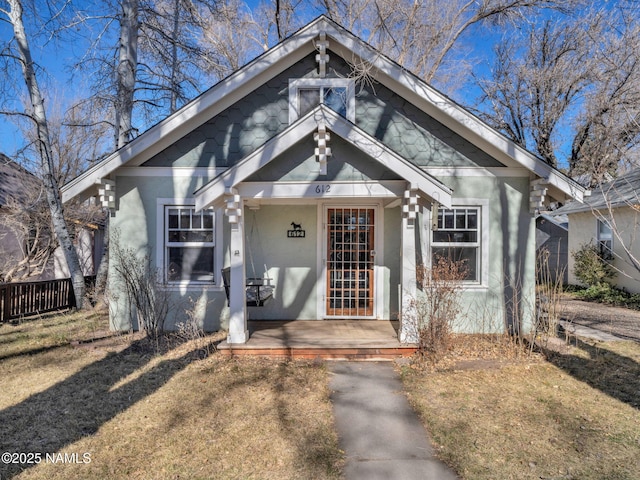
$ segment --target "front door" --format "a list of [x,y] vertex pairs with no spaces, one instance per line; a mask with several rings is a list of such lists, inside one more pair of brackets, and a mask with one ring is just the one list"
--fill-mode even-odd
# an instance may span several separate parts
[[328,316],[360,317],[373,315],[374,283],[374,263],[375,257],[374,246],[375,208],[348,207],[350,208],[328,208],[327,235],[327,277],[326,312]]

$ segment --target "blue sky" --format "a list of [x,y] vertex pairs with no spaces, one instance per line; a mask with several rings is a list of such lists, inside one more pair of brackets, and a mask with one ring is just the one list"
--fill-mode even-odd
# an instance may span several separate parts
[[[61,45],[48,40],[45,36],[33,35],[37,32],[29,18],[25,18],[30,36],[31,46],[34,61],[43,68],[39,72],[38,80],[46,97],[78,98],[83,93],[82,78],[77,75],[72,82],[68,69],[65,65],[69,65],[86,48],[78,41]],[[476,26],[468,33],[469,37],[474,39],[473,57],[479,62],[474,65],[474,71],[481,76],[488,76],[491,66],[492,46],[499,38],[501,34],[482,26]],[[22,136],[19,131],[8,118],[0,115],[0,152],[13,156],[23,143]],[[480,93],[478,88],[469,81],[464,89],[456,96],[456,100],[464,104],[471,105]],[[0,46],[13,35],[6,22],[0,22]],[[16,90],[22,95],[26,95],[26,90],[22,77],[17,77]],[[247,5],[251,8],[257,6],[258,0],[250,0]]]

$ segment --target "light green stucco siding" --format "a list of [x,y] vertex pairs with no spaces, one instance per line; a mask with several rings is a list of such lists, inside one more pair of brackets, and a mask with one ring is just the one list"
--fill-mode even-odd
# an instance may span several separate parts
[[[502,167],[500,163],[382,85],[376,84],[374,88],[357,88],[355,124],[408,161],[423,167],[477,167],[483,175],[437,178],[454,191],[454,205],[481,205],[484,213],[481,268],[484,273],[482,284],[465,288],[464,309],[456,330],[471,332],[503,331],[511,326],[513,317],[523,318],[527,330],[532,317],[534,305],[535,232],[533,219],[529,213],[529,177],[494,177],[485,169]],[[269,320],[317,319],[323,302],[322,254],[326,238],[322,229],[325,200],[282,200],[244,209],[246,243],[245,260],[247,276],[269,277],[275,288],[273,297],[264,307],[249,308],[249,318]],[[286,128],[289,117],[288,82],[290,78],[315,77],[317,68],[314,55],[310,55],[146,162],[142,167],[230,167]],[[195,191],[211,179],[198,176],[140,176],[139,170],[135,176],[117,175],[117,209],[111,223],[113,240],[119,239],[140,255],[149,255],[153,268],[161,268],[156,263],[158,249],[162,249],[163,216],[158,212],[159,198],[192,198]],[[320,177],[314,155],[315,142],[312,135],[307,136],[248,178],[247,182],[366,181],[401,179],[398,175],[333,133],[330,142],[332,154],[328,162],[328,175]],[[186,320],[186,309],[193,309],[200,324],[209,331],[227,327],[228,309],[219,271],[228,264],[232,250],[228,220],[221,209],[216,214],[220,220],[215,269],[216,284],[162,287],[172,306],[167,322],[169,329]],[[398,204],[385,208],[393,199],[388,198],[378,206],[385,220],[376,225],[384,244],[376,268],[378,278],[376,296],[382,296],[381,306],[375,313],[378,318],[396,318],[399,310],[398,286],[401,280],[401,212]],[[118,290],[117,278],[112,267],[109,275],[113,285],[112,318],[114,328],[125,329],[131,327],[130,305]],[[416,231],[420,258],[429,259],[430,222],[425,218]],[[348,65],[332,53],[330,75],[344,77],[350,73]],[[306,232],[305,238],[286,238],[292,222],[301,224]],[[337,199],[328,202],[339,206]]]
[[[119,259],[113,255],[116,243],[133,252],[140,258],[148,257],[153,272],[159,271],[161,267],[156,261],[158,250],[163,248],[162,242],[158,242],[158,232],[163,232],[164,216],[158,213],[158,199],[169,198],[192,198],[192,192],[209,179],[198,177],[140,177],[118,176],[116,180],[118,186],[117,211],[110,221],[111,251],[109,270],[109,302],[111,325],[115,330],[138,329],[135,312],[131,309],[131,303],[126,296],[115,267]],[[223,265],[214,265],[218,282],[214,285],[194,285],[187,288],[157,284],[157,294],[163,299],[167,299],[170,306],[165,325],[169,329],[176,329],[176,324],[187,321],[187,313],[188,309],[201,326],[211,332],[225,326],[227,316],[226,299],[218,274]],[[223,257],[221,250],[219,257]],[[224,248],[220,245],[215,248]]]
[[[263,205],[257,210],[246,209],[246,235],[248,239],[246,256],[248,276],[262,277],[265,269],[275,288],[273,298],[264,306],[251,309],[250,318],[285,320],[317,318],[317,285],[319,281],[317,250],[317,218],[315,205]],[[301,225],[305,233],[305,238],[287,238],[287,230],[292,230],[291,221]]]
[[484,239],[481,248],[485,249],[481,267],[486,275],[486,283],[480,286],[469,286],[463,295],[465,309],[458,322],[457,330],[467,332],[497,332],[519,328],[526,332],[531,328],[535,305],[535,221],[529,212],[529,178],[484,177],[449,177],[440,179],[455,190],[454,205],[473,205],[475,199],[484,201],[483,209],[488,209],[486,220],[489,224],[483,226]]

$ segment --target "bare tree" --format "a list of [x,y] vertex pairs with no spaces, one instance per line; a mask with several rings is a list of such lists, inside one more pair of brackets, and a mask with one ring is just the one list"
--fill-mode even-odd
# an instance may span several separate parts
[[20,66],[28,94],[29,102],[25,107],[25,114],[29,116],[35,131],[36,147],[41,163],[44,187],[50,212],[54,232],[62,250],[69,269],[78,308],[82,307],[85,289],[83,272],[66,223],[58,185],[56,181],[55,170],[44,100],[40,90],[35,70],[28,39],[23,22],[23,8],[20,0],[2,0],[0,11],[8,20],[12,26],[15,45],[15,54],[12,48],[9,54]]
[[120,4],[121,11],[119,16],[120,22],[120,33],[118,43],[118,58],[115,70],[116,83],[115,110],[115,144],[117,149],[122,147],[132,139],[134,130],[132,121],[136,75],[138,67],[138,45],[139,13],[138,0],[122,0]]
[[640,31],[629,10],[609,9],[582,13],[577,19],[569,17],[540,26],[531,25],[527,36],[506,39],[497,49],[492,78],[479,82],[483,92],[480,115],[491,124],[524,147],[532,150],[552,166],[566,164],[571,175],[589,173],[591,186],[596,186],[609,174],[614,174],[622,163],[636,163],[638,158],[640,103]]
[[[76,64],[77,71],[93,77],[91,98],[87,100],[93,107],[101,110],[104,121],[112,124],[116,148],[120,148],[134,138],[141,127],[152,124],[162,117],[175,111],[201,91],[209,53],[200,46],[201,33],[215,10],[215,0],[106,0],[99,9],[77,12],[75,21],[82,26],[83,41],[90,43],[87,52]],[[117,58],[113,54],[113,36],[117,36]]]
[[431,0],[419,2],[408,0],[383,1],[379,0],[322,0],[322,4],[331,18],[362,37],[375,47],[426,81],[436,83],[450,92],[454,91],[451,85],[459,85],[459,75],[468,71],[471,65],[464,59],[471,46],[464,44],[465,36],[474,26],[482,24],[487,26],[496,25],[501,26],[521,21],[545,8],[551,8],[559,10],[570,9],[575,2],[563,2],[551,0],[484,0],[480,1],[454,0],[446,2]]
[[[251,11],[238,0],[228,0],[217,4],[216,9],[206,22],[200,42],[201,47],[208,53],[205,57],[205,69],[214,79],[218,80],[223,78],[239,68],[267,48],[269,27],[259,25]],[[268,9],[263,5],[260,11]]]
[[637,20],[640,10],[640,4],[630,4],[629,8],[619,9],[613,16],[608,14],[606,29],[603,34],[592,37],[596,76],[593,87],[586,93],[584,108],[577,120],[569,163],[570,173],[575,174],[591,174],[591,187],[600,184],[608,174],[614,174],[621,168],[640,165],[640,25]]
[[593,82],[594,62],[589,50],[589,36],[581,24],[574,22],[555,22],[547,21],[540,27],[532,25],[527,35],[519,38],[511,37],[497,47],[492,79],[480,82],[489,111],[482,116],[523,147],[533,150],[549,164],[557,166],[558,162],[556,153],[559,141],[560,130],[583,93]]

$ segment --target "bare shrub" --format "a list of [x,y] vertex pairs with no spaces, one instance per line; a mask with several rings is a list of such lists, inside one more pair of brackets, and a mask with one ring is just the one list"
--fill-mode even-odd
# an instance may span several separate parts
[[152,265],[150,252],[148,250],[141,255],[132,248],[124,247],[119,240],[119,233],[115,232],[110,245],[114,268],[128,304],[132,306],[140,329],[156,340],[164,330],[164,324],[170,308],[170,300],[168,292],[159,285],[157,271]]
[[538,254],[536,260],[536,278],[539,280],[536,288],[536,319],[534,327],[534,338],[541,334],[545,339],[556,336],[559,329],[559,323],[561,311],[561,304],[560,302],[563,291],[563,287],[564,269],[556,270],[552,269],[549,261],[550,257],[550,252],[544,248]]
[[207,336],[201,324],[201,316],[199,312],[201,307],[198,302],[189,297],[189,307],[185,309],[187,320],[176,324],[176,335],[182,340],[186,342],[193,342],[201,357],[205,358],[215,351],[215,346],[207,338]]
[[455,261],[442,257],[437,257],[431,267],[419,265],[416,272],[418,287],[421,292],[412,307],[415,312],[418,328],[418,350],[423,355],[427,354],[437,357],[441,355],[450,348],[452,340],[453,326],[456,319],[462,311],[461,296],[463,286],[461,282],[466,278],[468,269],[464,261]]

